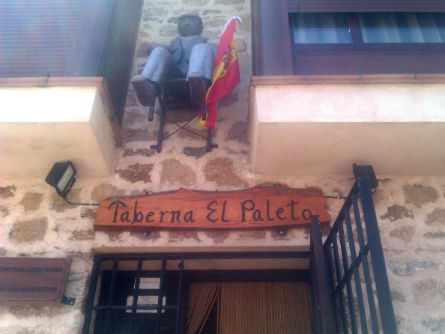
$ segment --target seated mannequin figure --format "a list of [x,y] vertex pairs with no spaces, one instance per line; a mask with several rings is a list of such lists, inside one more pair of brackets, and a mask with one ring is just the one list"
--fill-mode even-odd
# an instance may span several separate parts
[[186,78],[188,83],[191,102],[201,105],[205,102],[207,87],[211,84],[213,65],[213,61],[216,49],[204,39],[201,35],[203,28],[201,19],[198,15],[190,14],[183,14],[178,19],[178,31],[180,36],[174,39],[169,46],[155,46],[152,50],[141,74],[133,77],[131,81],[135,89],[139,102],[145,106],[153,106],[157,95],[159,95],[161,85],[168,79],[181,78]]

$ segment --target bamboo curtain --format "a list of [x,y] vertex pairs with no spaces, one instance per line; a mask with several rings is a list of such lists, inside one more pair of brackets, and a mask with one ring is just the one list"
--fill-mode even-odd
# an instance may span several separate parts
[[219,283],[215,282],[205,282],[203,283],[194,283],[190,284],[189,289],[188,311],[186,321],[187,334],[200,334],[217,299],[217,295],[219,294]]
[[[310,288],[308,283],[303,282],[203,282],[193,284],[190,293],[189,305],[201,305],[197,307],[189,308],[188,319],[190,323],[201,323],[201,330],[210,311],[217,301],[217,334],[281,334],[310,333]],[[199,326],[188,326],[187,334],[200,334]],[[197,302],[198,294],[204,298],[208,296],[206,301]],[[210,303],[211,297],[215,291],[215,299]],[[197,309],[202,310],[197,313]]]

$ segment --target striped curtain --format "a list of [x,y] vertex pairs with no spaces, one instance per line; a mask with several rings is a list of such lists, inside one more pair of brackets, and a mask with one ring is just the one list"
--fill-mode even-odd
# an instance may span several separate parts
[[445,14],[439,13],[363,13],[359,15],[360,24],[364,43],[441,43],[445,42]]
[[326,13],[322,14],[318,13],[306,13],[304,14],[296,14],[291,16],[291,23],[293,27],[294,37],[294,42],[298,44],[315,43],[352,43],[352,38],[350,33],[346,15],[341,13]]
[[[364,43],[445,43],[445,13],[358,13],[360,28]],[[299,44],[318,44],[341,43],[353,43],[349,25],[346,14],[342,13],[305,13],[301,14],[295,14],[290,17],[293,34],[294,43]]]
[[200,334],[204,328],[207,320],[218,298],[220,288],[220,284],[216,282],[205,282],[203,283],[190,283],[189,288],[188,309],[186,321],[187,334]]
[[[310,318],[310,285],[306,282],[224,282],[218,283],[207,282],[193,283],[193,287],[190,291],[189,305],[197,305],[198,294],[208,301],[209,291],[217,291],[217,334],[307,334],[311,333]],[[203,322],[203,314],[208,314],[214,304],[201,300],[199,309],[207,311],[196,312],[196,306],[188,310],[188,324]],[[199,334],[203,325],[199,327],[188,325],[187,334]],[[215,288],[213,284],[218,284],[219,288]]]

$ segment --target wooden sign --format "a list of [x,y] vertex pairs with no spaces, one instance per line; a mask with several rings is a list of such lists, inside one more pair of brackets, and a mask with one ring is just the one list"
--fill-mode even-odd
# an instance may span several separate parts
[[45,304],[60,303],[63,295],[66,281],[69,270],[69,266],[71,262],[71,258],[16,258],[4,257],[0,259],[0,303]]
[[179,229],[232,229],[284,227],[299,226],[309,224],[312,215],[318,215],[321,222],[325,223],[330,221],[330,217],[325,208],[326,200],[320,191],[315,189],[293,189],[285,186],[275,187],[257,187],[239,191],[212,192],[181,189],[171,192],[166,192],[139,197],[118,198],[104,200],[99,205],[94,226],[96,230],[148,230],[152,228]]

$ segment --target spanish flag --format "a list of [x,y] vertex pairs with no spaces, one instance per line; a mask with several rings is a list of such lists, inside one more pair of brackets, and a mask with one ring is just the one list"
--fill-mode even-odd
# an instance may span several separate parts
[[240,83],[240,76],[239,65],[233,36],[235,32],[237,19],[241,23],[241,18],[235,16],[230,18],[227,22],[220,38],[216,55],[214,61],[212,83],[207,92],[206,102],[200,115],[200,125],[209,128],[214,128],[216,120],[217,108],[217,101],[225,96],[233,90]]

